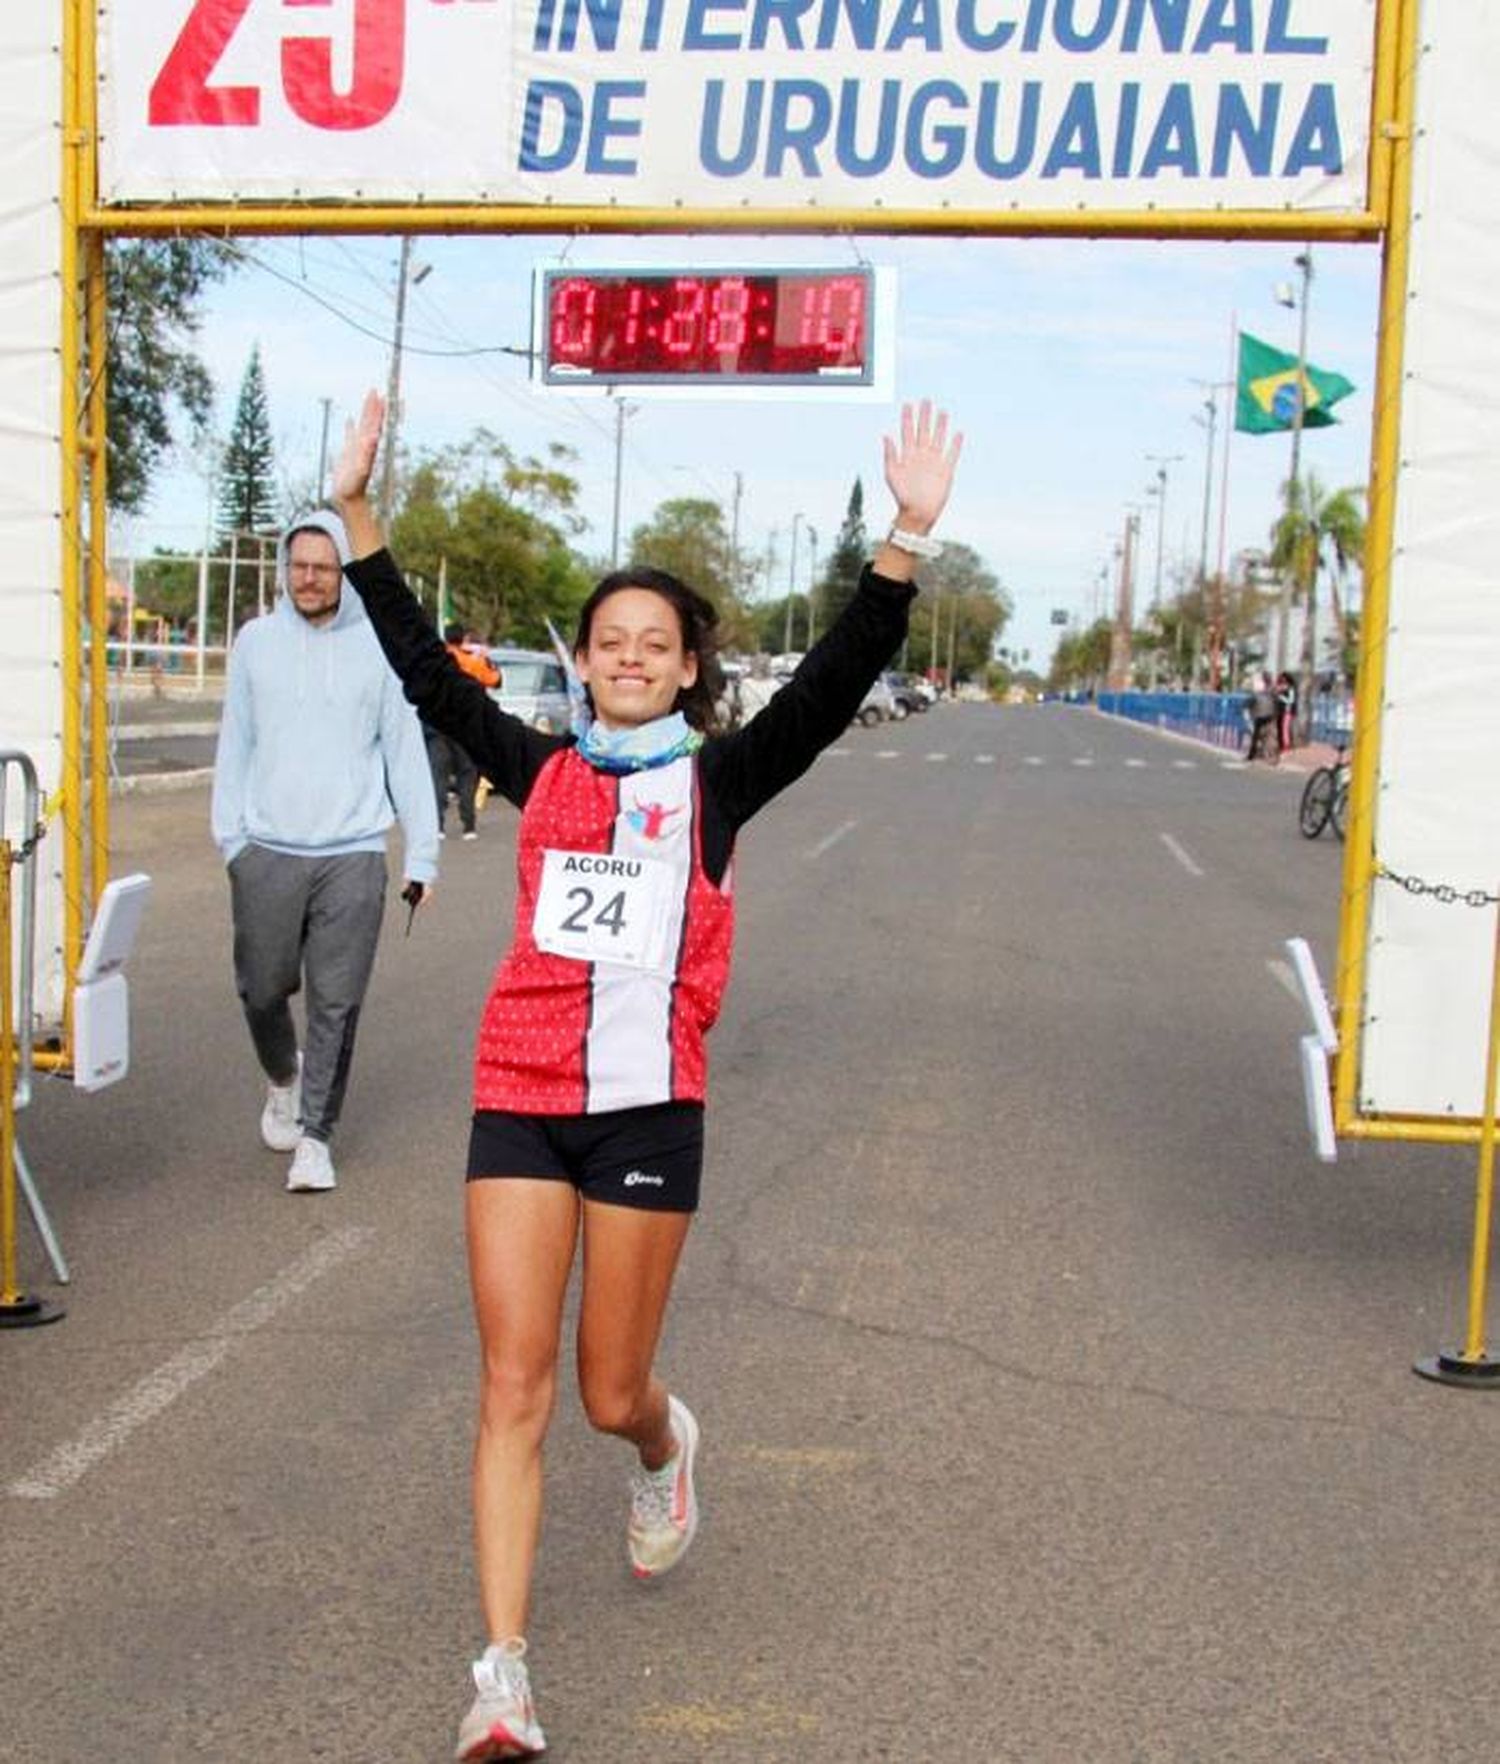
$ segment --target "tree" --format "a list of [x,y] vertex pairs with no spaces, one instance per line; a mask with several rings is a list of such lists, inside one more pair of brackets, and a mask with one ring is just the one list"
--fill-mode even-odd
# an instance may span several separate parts
[[660,503],[649,521],[635,529],[630,537],[629,563],[666,570],[705,596],[719,613],[718,642],[724,650],[749,648],[754,640],[754,622],[734,586],[731,541],[724,524],[723,510],[716,501],[705,498],[679,498]]
[[1351,562],[1362,553],[1366,526],[1360,504],[1364,492],[1354,485],[1329,494],[1314,473],[1287,482],[1284,509],[1272,529],[1270,563],[1290,575],[1294,595],[1308,611],[1304,624],[1302,671],[1310,689],[1304,695],[1304,720],[1311,712],[1312,683],[1317,670],[1313,651],[1316,584],[1320,570],[1327,566],[1334,572],[1333,607],[1341,654],[1347,647],[1347,625],[1338,589]]
[[1114,623],[1108,619],[1099,619],[1086,630],[1071,631],[1056,644],[1048,679],[1048,690],[1075,691],[1098,686],[1108,672]]
[[913,606],[907,653],[909,665],[916,670],[927,669],[951,681],[982,676],[1013,609],[1008,595],[975,550],[964,543],[948,541],[938,559],[921,561],[917,578],[920,593]]
[[863,493],[861,479],[855,478],[843,523],[826,565],[821,583],[814,586],[818,599],[818,628],[825,631],[853,599],[869,549],[863,514]]
[[220,467],[219,515],[221,532],[262,532],[276,524],[277,510],[274,485],[275,461],[266,390],[258,343],[253,348],[241,386],[237,408]]
[[226,274],[226,259],[214,242],[190,239],[109,241],[106,254],[106,299],[108,310],[108,491],[111,508],[124,513],[140,513],[149,498],[152,475],[173,440],[173,415],[185,415],[196,437],[201,437],[210,418],[213,388],[209,373],[191,347],[200,323],[198,305],[206,287]]
[[[545,625],[550,618],[566,635],[591,587],[588,569],[568,545],[563,525],[571,525],[576,485],[558,463],[572,456],[554,447],[552,467],[515,459],[504,445],[482,429],[461,446],[422,458],[406,480],[400,508],[392,526],[392,546],[410,573],[429,584],[428,607],[435,612],[436,583],[445,575],[450,615],[490,639],[543,647],[549,641]],[[547,519],[540,511],[556,512],[559,519]]]

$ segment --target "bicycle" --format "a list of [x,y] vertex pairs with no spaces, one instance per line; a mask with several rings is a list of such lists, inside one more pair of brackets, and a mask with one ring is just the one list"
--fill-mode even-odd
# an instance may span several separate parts
[[1346,756],[1341,753],[1332,765],[1319,767],[1311,773],[1304,788],[1299,808],[1299,828],[1305,839],[1317,838],[1328,824],[1332,824],[1336,838],[1341,842],[1345,839],[1350,766]]

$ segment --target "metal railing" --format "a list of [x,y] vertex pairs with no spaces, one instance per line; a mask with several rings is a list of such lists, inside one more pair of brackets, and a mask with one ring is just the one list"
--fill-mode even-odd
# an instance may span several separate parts
[[[1236,750],[1244,747],[1248,729],[1246,693],[1176,692],[1129,691],[1100,691],[1095,701],[1098,710]],[[1308,741],[1340,747],[1348,745],[1352,716],[1350,699],[1343,693],[1321,693],[1314,696]]]
[[[17,1141],[16,1114],[30,1102],[34,1052],[33,1042],[36,902],[36,852],[44,833],[36,768],[29,756],[17,750],[0,750],[0,1327],[24,1327],[53,1321],[62,1315],[60,1308],[26,1295],[17,1284],[15,1194],[19,1184],[59,1281],[66,1283],[69,1273]],[[9,797],[13,775],[18,773],[23,791],[19,839],[13,842]],[[20,874],[18,919],[13,909],[15,875]]]

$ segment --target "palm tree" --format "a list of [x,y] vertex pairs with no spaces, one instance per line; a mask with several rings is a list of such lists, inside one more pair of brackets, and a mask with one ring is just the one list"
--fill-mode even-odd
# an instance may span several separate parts
[[1319,571],[1328,568],[1341,657],[1347,650],[1347,618],[1339,591],[1351,563],[1362,555],[1365,533],[1361,486],[1348,486],[1330,494],[1314,473],[1287,483],[1283,511],[1273,527],[1269,561],[1290,575],[1294,596],[1306,606],[1301,665],[1304,682],[1303,707],[1304,732],[1311,713],[1316,670],[1316,590]]

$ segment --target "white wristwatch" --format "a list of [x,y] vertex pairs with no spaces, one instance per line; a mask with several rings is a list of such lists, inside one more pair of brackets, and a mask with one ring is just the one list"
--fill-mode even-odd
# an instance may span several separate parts
[[944,549],[941,542],[928,536],[914,534],[893,526],[887,536],[887,543],[896,548],[917,557],[931,559],[938,557]]

